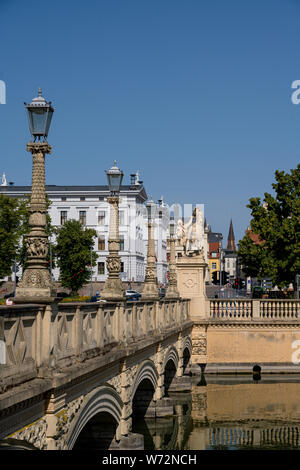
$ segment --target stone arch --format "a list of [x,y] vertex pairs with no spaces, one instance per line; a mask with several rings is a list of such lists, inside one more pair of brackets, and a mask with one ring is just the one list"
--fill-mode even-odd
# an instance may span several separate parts
[[99,413],[105,413],[110,415],[119,425],[121,418],[123,403],[117,392],[112,387],[104,385],[94,391],[86,397],[83,403],[78,417],[69,430],[67,441],[67,449],[71,450],[75,444],[80,433],[89,421]]
[[192,343],[190,337],[187,337],[184,339],[182,351],[183,356],[182,360],[183,358],[182,366],[183,364],[183,374],[189,374],[190,372],[190,362],[192,355]]
[[174,378],[178,369],[179,361],[179,356],[177,351],[175,347],[171,346],[167,351],[164,362],[163,366],[164,376],[164,387],[165,395],[168,396],[168,392]]
[[176,348],[174,347],[176,346],[170,346],[166,353],[163,366],[163,370],[165,370],[165,368],[168,362],[171,361],[173,362],[176,370],[177,370],[179,362],[179,356]]
[[190,356],[192,356],[192,342],[190,337],[188,336],[184,339],[183,346],[183,352],[186,348],[189,352]]
[[146,360],[138,368],[134,384],[132,388],[131,396],[132,400],[139,386],[143,380],[147,379],[152,383],[154,390],[156,390],[158,381],[158,377],[159,375],[155,365],[151,360]]
[[133,387],[131,393],[132,421],[132,433],[142,433],[144,437],[144,442],[145,448],[153,449],[153,443],[151,435],[145,422],[145,419],[149,417],[155,417],[156,409],[156,393],[158,385],[158,381],[159,375],[155,365],[151,360],[145,360],[139,367],[137,371]]

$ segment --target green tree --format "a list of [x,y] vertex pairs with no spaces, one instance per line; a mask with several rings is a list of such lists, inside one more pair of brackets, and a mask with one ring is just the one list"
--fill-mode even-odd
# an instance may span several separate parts
[[11,274],[11,270],[14,260],[17,255],[19,239],[20,239],[22,222],[21,223],[20,205],[18,199],[12,198],[5,195],[0,195],[0,279]]
[[276,182],[272,184],[274,191],[274,196],[265,192],[263,202],[258,198],[250,198],[248,206],[251,210],[252,219],[250,225],[252,232],[259,237],[260,244],[255,244],[247,234],[240,242],[239,255],[244,270],[247,275],[262,277],[271,277],[274,283],[281,287],[295,282],[295,277],[300,271],[300,163],[296,169],[292,169],[289,174],[282,171],[275,171],[275,178]]
[[91,255],[92,257],[92,265],[95,266],[97,257],[96,251],[93,251],[94,243],[94,239],[97,235],[96,230],[84,228],[80,222],[76,220],[68,220],[61,228],[57,229],[57,235],[55,253],[57,260],[57,264],[60,270],[60,279],[62,286],[71,290],[71,295],[77,295],[80,288],[90,280],[91,276]]

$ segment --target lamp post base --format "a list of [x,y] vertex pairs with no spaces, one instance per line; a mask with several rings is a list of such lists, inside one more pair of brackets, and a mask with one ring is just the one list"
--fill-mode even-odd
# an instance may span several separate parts
[[168,286],[165,297],[167,299],[179,299],[180,297],[179,291],[178,290],[176,286]]
[[159,293],[156,284],[149,283],[145,282],[143,292],[142,290],[142,295],[141,299],[144,300],[157,300],[159,297]]
[[118,279],[112,278],[108,278],[105,283],[104,287],[101,293],[101,299],[108,301],[123,301],[126,299],[121,279],[117,278]]
[[27,268],[24,272],[22,279],[16,289],[16,294],[14,300],[15,303],[51,303],[55,300],[56,296],[56,290],[50,275],[49,271],[47,269],[34,267],[35,268]]

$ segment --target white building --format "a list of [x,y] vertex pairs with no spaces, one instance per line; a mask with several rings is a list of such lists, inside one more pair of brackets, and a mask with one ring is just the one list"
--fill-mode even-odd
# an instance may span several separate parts
[[[104,185],[94,186],[67,186],[46,185],[46,192],[51,203],[49,210],[52,225],[59,227],[63,225],[65,221],[71,219],[80,220],[85,227],[95,229],[99,235],[95,240],[94,248],[98,256],[97,264],[93,272],[93,281],[104,282],[107,276],[106,261],[108,249],[110,206],[106,199],[109,194],[108,186]],[[136,175],[132,180],[130,185],[122,185],[120,192],[119,213],[120,254],[122,266],[121,280],[126,281],[143,282],[145,274],[148,232],[147,227],[147,218],[145,205],[147,195],[144,187]],[[157,278],[159,283],[165,283],[167,276],[167,257],[166,252],[169,215],[162,203],[158,203],[154,223],[154,231],[157,261]],[[22,197],[31,193],[31,186],[21,186],[9,185],[0,187],[0,194],[5,194],[14,197]],[[59,277],[59,270],[54,268],[53,276],[56,281]]]

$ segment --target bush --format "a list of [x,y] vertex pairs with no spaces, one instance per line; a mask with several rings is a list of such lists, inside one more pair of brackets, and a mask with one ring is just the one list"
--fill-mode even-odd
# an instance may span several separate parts
[[71,302],[86,302],[89,298],[90,300],[90,296],[75,296],[73,297],[66,297],[61,300],[62,303]]

